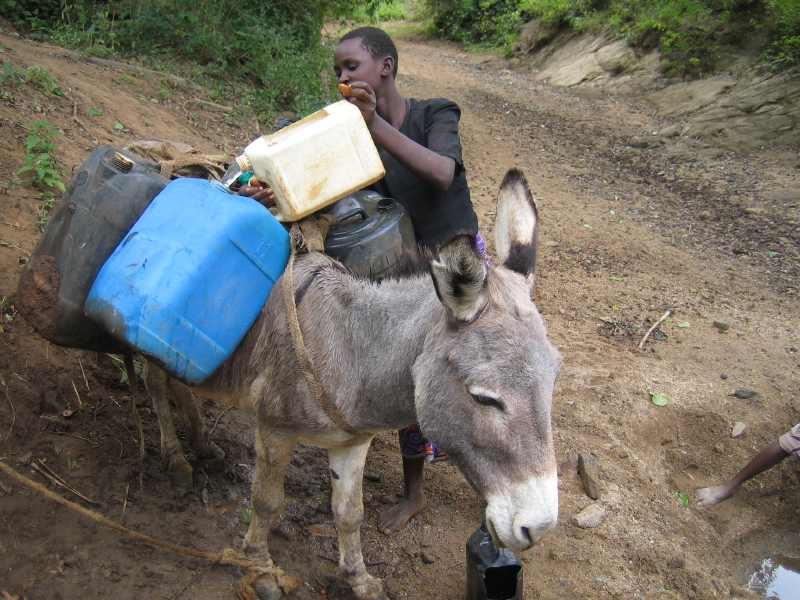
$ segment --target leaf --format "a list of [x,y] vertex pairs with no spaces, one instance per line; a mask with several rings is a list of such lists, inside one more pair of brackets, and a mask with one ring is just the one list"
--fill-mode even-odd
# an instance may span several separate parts
[[774,258],[780,255],[778,252],[773,251],[769,250],[771,251],[767,251],[767,256],[770,258]]
[[615,282],[623,282],[625,281],[624,277],[620,276],[609,276],[609,280]]
[[113,126],[114,129],[117,130],[123,130],[126,128],[125,127],[121,122],[117,121],[116,121]]
[[97,107],[90,107],[87,112],[89,116],[94,118],[102,116],[104,114],[102,109]]
[[689,503],[690,501],[689,496],[687,493],[680,491],[675,492],[675,496],[678,500],[681,505],[685,508],[689,508]]
[[668,405],[670,401],[669,397],[662,393],[651,392],[650,394],[652,403],[657,406],[662,407]]
[[684,329],[688,329],[690,326],[689,322],[682,322],[675,325],[676,328]]

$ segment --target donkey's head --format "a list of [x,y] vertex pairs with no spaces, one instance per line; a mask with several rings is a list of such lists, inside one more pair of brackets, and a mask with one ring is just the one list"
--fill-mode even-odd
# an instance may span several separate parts
[[556,467],[551,430],[551,405],[555,380],[560,367],[561,356],[547,338],[544,322],[531,299],[536,255],[538,217],[535,203],[522,173],[514,169],[506,175],[499,193],[496,227],[496,246],[501,267],[488,268],[472,240],[458,238],[443,248],[431,268],[437,293],[445,309],[443,317],[426,337],[424,349],[413,366],[417,415],[424,433],[447,450],[468,481],[487,500],[486,521],[500,543],[520,551],[532,545],[556,523],[558,507]]

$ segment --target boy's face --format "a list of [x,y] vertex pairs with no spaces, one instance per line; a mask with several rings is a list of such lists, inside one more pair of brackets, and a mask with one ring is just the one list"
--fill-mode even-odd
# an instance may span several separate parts
[[370,85],[377,94],[384,79],[391,74],[393,65],[389,56],[382,59],[374,57],[363,45],[361,39],[349,39],[340,43],[335,50],[334,63],[334,69],[339,83],[349,83],[357,81],[362,81]]

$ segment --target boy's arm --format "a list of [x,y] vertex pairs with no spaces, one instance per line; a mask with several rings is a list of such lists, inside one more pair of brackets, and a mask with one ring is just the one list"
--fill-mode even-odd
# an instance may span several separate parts
[[350,84],[350,95],[347,99],[360,109],[375,143],[383,148],[418,176],[430,182],[439,190],[446,191],[452,184],[456,170],[456,161],[452,158],[438,153],[412,140],[395,128],[376,112],[377,102],[374,90],[364,82],[357,81]]
[[442,155],[415,142],[393,127],[376,113],[371,129],[372,135],[375,142],[386,150],[418,176],[431,182],[439,190],[446,191],[452,184],[456,168],[456,163],[452,158]]

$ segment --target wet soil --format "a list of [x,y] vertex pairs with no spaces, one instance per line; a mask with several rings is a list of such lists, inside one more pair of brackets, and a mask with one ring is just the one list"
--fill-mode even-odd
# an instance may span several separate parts
[[[436,42],[402,41],[400,90],[417,98],[446,96],[460,103],[466,167],[481,225],[491,244],[496,190],[506,170],[516,165],[526,173],[538,198],[542,223],[535,298],[565,359],[553,410],[561,489],[559,526],[524,557],[526,598],[748,598],[744,585],[764,556],[796,554],[800,505],[796,463],[788,461],[750,483],[732,500],[705,512],[692,507],[693,490],[734,474],[754,452],[800,420],[799,383],[798,228],[800,161],[796,148],[766,149],[747,155],[720,150],[707,142],[653,135],[670,124],[634,98],[572,89],[555,89],[534,82],[524,67]],[[46,343],[14,309],[14,296],[20,274],[37,242],[37,192],[13,175],[22,163],[27,123],[44,117],[62,130],[56,155],[67,177],[97,144],[149,137],[187,142],[207,152],[234,152],[258,132],[247,112],[224,113],[196,101],[201,93],[172,79],[86,61],[63,49],[0,34],[0,59],[21,67],[41,65],[58,79],[65,96],[49,96],[26,85],[3,87],[0,102],[0,396],[0,459],[46,483],[31,466],[45,463],[110,517],[149,534],[210,551],[237,544],[245,532],[254,456],[248,417],[206,401],[203,408],[215,441],[227,452],[224,462],[195,463],[197,476],[193,492],[179,496],[161,469],[157,420],[144,396],[131,397],[117,362],[107,355],[63,349]],[[233,598],[239,573],[148,549],[87,521],[0,477],[0,591],[26,598]],[[482,504],[454,467],[441,462],[426,470],[429,509],[399,534],[387,537],[376,530],[377,513],[401,490],[402,473],[394,434],[379,436],[368,458],[365,491],[364,553],[371,572],[384,578],[391,598],[461,598],[464,591],[464,545],[480,519]],[[324,452],[301,447],[288,470],[286,511],[273,536],[275,562],[306,581],[297,598],[353,598],[336,576],[336,549]],[[606,520],[595,529],[577,528],[572,517],[591,503],[576,473],[577,455],[587,451],[598,457]],[[144,419],[146,454],[141,469],[131,401]],[[667,309],[673,311],[639,352],[636,344]],[[661,408],[651,403],[650,392],[666,393],[670,402]],[[743,386],[759,393],[745,401],[731,394]],[[748,425],[743,437],[730,437],[736,420]]]

